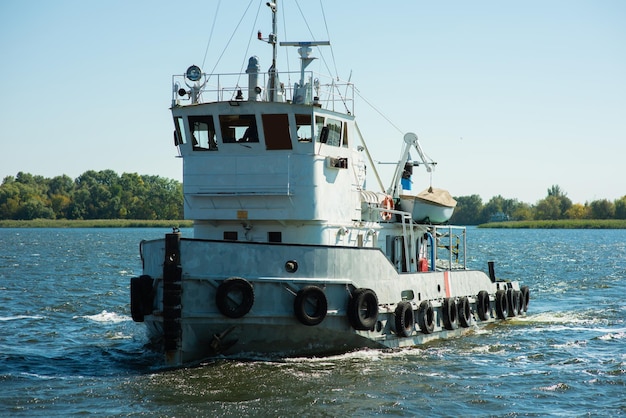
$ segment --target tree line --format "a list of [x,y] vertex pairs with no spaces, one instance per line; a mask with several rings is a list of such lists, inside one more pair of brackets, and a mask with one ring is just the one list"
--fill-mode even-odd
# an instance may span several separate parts
[[457,201],[457,205],[450,222],[459,225],[476,225],[494,221],[511,220],[525,221],[536,220],[587,219],[626,219],[626,195],[614,201],[603,199],[583,203],[573,203],[558,185],[554,185],[547,190],[547,196],[533,205],[521,202],[515,199],[506,199],[499,195],[491,198],[485,205],[479,195],[454,197]]
[[183,199],[182,184],[177,181],[156,176],[142,175],[135,173],[125,173],[120,176],[112,170],[94,171],[90,169],[75,179],[62,175],[51,178],[20,172],[14,177],[6,176],[0,186],[0,220],[65,219],[70,220],[121,219],[164,220],[183,219]]
[[[120,176],[112,170],[94,171],[90,169],[75,179],[63,175],[51,178],[20,172],[15,176],[6,176],[0,186],[0,220],[64,219],[73,220],[112,219],[173,220],[183,219],[183,197],[182,184],[178,181],[157,176],[124,173]],[[626,219],[626,196],[614,201],[604,199],[583,203],[573,203],[559,186],[553,185],[547,192],[547,196],[533,205],[498,196],[493,197],[484,205],[479,195],[455,197],[457,205],[450,222],[459,225],[476,225],[499,220],[615,219]]]

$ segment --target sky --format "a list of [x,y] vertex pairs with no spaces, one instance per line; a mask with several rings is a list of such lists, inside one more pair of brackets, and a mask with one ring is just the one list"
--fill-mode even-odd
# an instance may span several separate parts
[[[556,184],[575,204],[604,199],[614,200],[626,195],[626,1],[618,0],[433,1],[411,0],[384,2],[348,0],[336,1],[286,0],[279,3],[279,40],[330,40],[331,45],[313,53],[319,58],[308,68],[354,82],[362,100],[356,102],[355,117],[376,162],[398,161],[405,132],[416,132],[423,149],[438,165],[432,176],[416,169],[414,179],[416,190],[431,186],[449,190],[453,196],[480,195],[485,203],[495,195],[532,204],[547,196],[547,190]],[[271,46],[256,39],[257,29],[267,36],[271,31],[271,16],[264,1],[234,0],[227,1],[95,0],[1,0],[0,11],[0,179],[23,172],[50,178],[65,174],[74,179],[89,169],[155,175],[182,181],[182,163],[172,142],[171,79],[194,63],[207,72],[243,72],[249,56],[257,55],[264,70],[271,64]],[[377,164],[386,186],[391,179],[391,165]],[[296,54],[291,53],[290,70],[297,68]],[[280,52],[279,71],[287,67]]]

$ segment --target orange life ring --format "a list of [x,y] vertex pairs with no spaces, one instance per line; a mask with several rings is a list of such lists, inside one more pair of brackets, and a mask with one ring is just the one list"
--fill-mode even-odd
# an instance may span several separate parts
[[394,205],[393,200],[391,196],[386,196],[382,203],[382,206],[386,211],[381,212],[381,216],[384,221],[390,221],[392,217],[392,213],[387,211],[393,210],[394,209]]

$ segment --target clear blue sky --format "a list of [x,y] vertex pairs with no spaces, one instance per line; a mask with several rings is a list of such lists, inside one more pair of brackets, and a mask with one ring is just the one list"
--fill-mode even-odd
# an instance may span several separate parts
[[[548,188],[557,184],[575,203],[626,196],[626,0],[428,1],[323,1],[326,25],[316,0],[299,1],[315,38],[333,43],[310,69],[324,71],[324,60],[335,74],[356,83],[357,89],[403,132],[416,132],[426,153],[439,163],[433,177],[433,186],[447,189],[456,196],[479,194],[485,202],[497,194],[532,204],[546,196]],[[268,35],[271,29],[270,15],[263,2],[259,19],[254,23],[260,3],[255,0],[221,60],[215,65],[249,1],[157,1],[1,0],[0,9],[0,178],[22,171],[47,177],[66,174],[73,178],[88,170],[108,169],[182,179],[182,165],[172,141],[173,126],[169,112],[172,74],[181,74],[190,64],[204,65],[204,71],[241,72],[250,54],[259,56],[263,70],[270,66],[271,48],[255,38],[257,29]],[[363,102],[358,102],[355,114],[376,161],[398,160],[403,135]],[[283,19],[279,24],[281,40],[310,40],[294,1],[284,0],[287,36],[283,36]],[[429,179],[420,170],[416,188],[428,187]],[[216,10],[219,16],[211,37]],[[383,166],[385,184],[390,176]],[[291,70],[297,65],[292,55]]]

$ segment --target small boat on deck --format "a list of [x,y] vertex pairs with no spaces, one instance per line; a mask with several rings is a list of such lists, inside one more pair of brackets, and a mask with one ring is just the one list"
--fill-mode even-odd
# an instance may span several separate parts
[[[354,85],[307,71],[313,48],[330,46],[328,42],[278,42],[276,22],[277,5],[270,1],[274,31],[265,41],[273,47],[272,65],[267,73],[261,73],[258,57],[250,57],[246,74],[207,74],[195,65],[173,78],[172,114],[175,130],[175,144],[183,161],[184,217],[194,220],[193,237],[184,237],[177,229],[159,239],[140,242],[143,273],[130,282],[130,305],[133,320],[145,324],[150,340],[163,352],[166,365],[182,366],[215,356],[242,357],[261,356],[276,357],[329,355],[364,348],[390,348],[420,345],[434,339],[458,336],[477,326],[525,314],[530,300],[530,290],[516,281],[498,280],[491,264],[488,273],[467,268],[465,227],[448,224],[456,203],[447,192],[434,188],[414,196],[403,194],[401,181],[405,164],[419,165],[432,172],[435,163],[423,153],[416,134],[405,133],[397,166],[389,187],[384,188],[352,111]],[[298,48],[301,70],[293,75],[277,70],[277,47]],[[377,189],[366,189],[366,166],[374,173]],[[281,83],[279,77],[297,79],[292,85]],[[419,160],[410,161],[411,150],[418,152]]]

